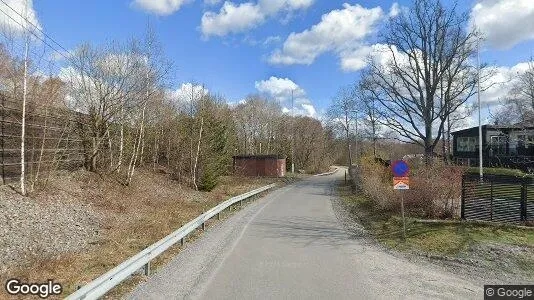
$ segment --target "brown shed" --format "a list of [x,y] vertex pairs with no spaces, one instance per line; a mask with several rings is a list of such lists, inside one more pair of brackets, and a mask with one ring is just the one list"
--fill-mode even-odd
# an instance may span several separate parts
[[276,155],[241,155],[233,157],[233,167],[235,174],[246,176],[278,177],[284,177],[286,173],[286,158],[282,156]]

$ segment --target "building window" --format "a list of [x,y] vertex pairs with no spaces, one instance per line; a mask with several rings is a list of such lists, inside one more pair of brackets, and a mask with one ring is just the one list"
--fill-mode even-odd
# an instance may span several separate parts
[[492,136],[490,137],[491,145],[492,155],[505,155],[506,153],[507,137],[505,136]]
[[518,138],[518,145],[525,148],[534,147],[534,135],[519,135]]
[[478,148],[478,137],[459,137],[457,141],[457,149],[455,149],[459,152],[475,152]]

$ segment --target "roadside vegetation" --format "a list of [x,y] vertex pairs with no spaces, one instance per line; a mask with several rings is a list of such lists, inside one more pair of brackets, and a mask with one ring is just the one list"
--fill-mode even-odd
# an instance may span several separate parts
[[372,238],[390,250],[397,251],[411,255],[429,257],[437,261],[448,263],[460,263],[471,268],[482,268],[481,275],[488,271],[496,276],[503,275],[530,280],[534,279],[534,227],[526,227],[503,224],[464,222],[459,220],[459,211],[461,175],[465,170],[457,167],[435,166],[431,168],[422,168],[413,170],[410,191],[404,191],[406,215],[406,239],[403,238],[403,225],[400,210],[400,191],[393,191],[390,170],[365,158],[358,169],[359,174],[351,174],[359,178],[354,183],[339,185],[339,191],[345,205],[357,222],[361,224]]
[[[0,236],[1,252],[5,254],[0,276],[2,280],[13,277],[40,283],[51,277],[63,285],[65,296],[74,291],[78,285],[82,285],[103,274],[122,262],[180,227],[187,222],[228,198],[274,182],[280,185],[297,180],[296,177],[282,179],[270,178],[252,178],[229,176],[221,177],[219,185],[210,192],[198,192],[175,183],[168,174],[151,172],[151,170],[141,169],[133,182],[127,187],[114,180],[81,170],[74,173],[61,172],[54,177],[48,190],[27,200],[9,189],[4,189],[0,191],[3,198],[8,197],[14,201],[0,203],[8,209],[16,210],[18,202],[24,201],[26,208],[30,207],[37,214],[46,207],[61,204],[61,208],[54,210],[54,215],[48,214],[34,220],[27,219],[25,215],[15,211],[18,216],[14,216],[8,221],[15,224],[9,233]],[[153,271],[162,265],[181,249],[179,244],[154,261]],[[120,294],[121,290],[133,286],[128,284],[114,292]],[[134,281],[142,280],[144,276],[138,276]],[[71,202],[73,206],[64,206]],[[223,216],[229,215],[229,210]],[[196,234],[188,239],[195,238]]]

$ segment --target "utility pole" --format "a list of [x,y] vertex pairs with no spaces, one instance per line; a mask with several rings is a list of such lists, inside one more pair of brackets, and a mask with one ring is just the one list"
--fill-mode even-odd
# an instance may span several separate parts
[[483,142],[482,138],[483,136],[482,131],[481,108],[481,97],[480,92],[481,94],[480,79],[481,75],[480,56],[480,39],[478,36],[477,47],[477,89],[478,107],[478,111],[479,133],[479,171],[480,181],[484,180],[483,179]]
[[294,134],[295,130],[294,125],[294,89],[292,89],[291,92],[291,100],[292,110],[291,108],[292,114],[291,122],[292,124],[292,132],[291,151],[291,172],[293,173],[295,172],[294,155],[295,150],[294,147]]
[[20,186],[22,195],[26,195],[25,180],[25,129],[26,113],[27,91],[27,78],[29,43],[28,23],[27,16],[27,0],[25,0],[25,5],[24,18],[25,23],[24,27],[25,31],[25,44],[24,57],[23,92],[22,114],[21,127],[21,165]]

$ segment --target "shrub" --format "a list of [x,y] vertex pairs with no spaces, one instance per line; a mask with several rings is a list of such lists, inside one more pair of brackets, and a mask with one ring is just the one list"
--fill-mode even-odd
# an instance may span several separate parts
[[[520,170],[515,169],[499,168],[483,168],[483,170],[484,174],[493,175],[505,175],[521,177],[525,176],[526,174]],[[469,173],[478,174],[479,172],[479,168],[477,167],[470,167],[466,169],[466,172]]]
[[406,205],[412,212],[419,216],[434,218],[450,218],[458,216],[461,198],[461,185],[462,175],[464,171],[463,168],[447,166],[433,166],[415,170],[411,178],[410,190],[406,194]]
[[200,191],[204,191],[208,192],[213,190],[216,186],[218,184],[218,180],[220,176],[216,170],[207,170],[203,172],[202,173],[198,183],[198,187]]
[[396,205],[396,196],[392,188],[391,183],[392,178],[390,173],[389,168],[375,162],[373,157],[363,157],[358,167],[354,169],[355,174],[352,177],[357,179],[356,185],[359,189],[377,205],[380,210],[394,210]]
[[439,165],[428,167],[415,168],[410,175],[410,190],[406,191],[394,191],[392,183],[393,178],[390,169],[374,162],[374,158],[363,158],[359,167],[355,169],[357,175],[357,183],[358,187],[365,195],[371,199],[378,209],[382,210],[399,212],[400,208],[401,192],[403,193],[406,210],[411,214],[421,217],[438,218],[451,218],[459,215],[461,191],[461,179],[464,172],[464,168]]

